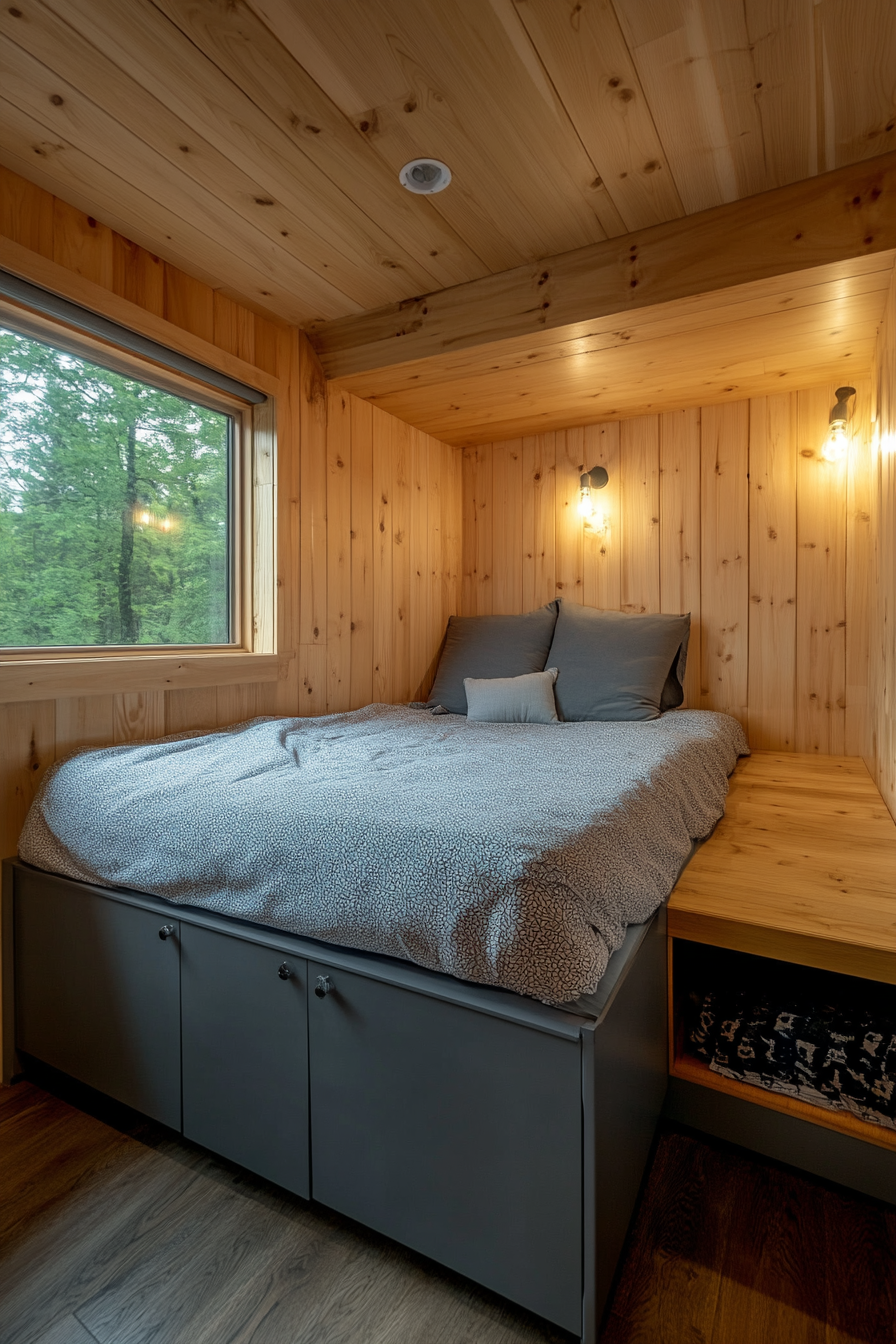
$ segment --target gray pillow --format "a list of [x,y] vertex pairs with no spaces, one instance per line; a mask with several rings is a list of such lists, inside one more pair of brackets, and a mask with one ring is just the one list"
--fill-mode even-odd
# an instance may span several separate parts
[[550,664],[559,670],[555,693],[558,710],[565,720],[644,720],[656,718],[664,710],[681,705],[691,615],[635,614],[598,610],[562,600],[549,657]]
[[434,683],[427,704],[431,707],[442,706],[448,713],[467,714],[467,703],[464,687],[464,678],[485,679],[504,678],[542,671],[545,667],[557,617],[557,602],[553,602],[528,614],[449,618],[445,641]]
[[467,716],[472,722],[551,723],[558,721],[553,688],[559,672],[553,667],[542,672],[524,674],[516,677],[484,679],[464,678],[464,685],[467,701]]

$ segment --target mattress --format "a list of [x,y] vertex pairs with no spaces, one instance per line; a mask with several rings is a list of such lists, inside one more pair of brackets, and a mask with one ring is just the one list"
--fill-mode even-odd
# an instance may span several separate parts
[[26,821],[18,850],[23,861],[78,880],[144,892],[338,944],[402,958],[437,971],[561,1004],[593,992],[629,925],[648,920],[669,893],[696,840],[707,836],[724,810],[728,774],[748,746],[739,723],[728,715],[677,710],[652,721],[627,723],[486,724],[410,706],[374,705],[354,712],[311,719],[260,719],[223,731],[77,752],[48,771]]

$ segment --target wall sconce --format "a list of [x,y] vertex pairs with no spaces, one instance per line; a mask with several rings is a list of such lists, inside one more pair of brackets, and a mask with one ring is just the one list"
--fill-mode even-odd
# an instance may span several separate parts
[[847,398],[855,395],[856,389],[850,386],[836,388],[837,403],[830,413],[829,424],[829,432],[822,448],[822,456],[827,462],[836,463],[842,461],[846,454],[848,446],[846,427],[848,416]]
[[605,525],[605,520],[603,516],[598,510],[594,492],[605,487],[609,479],[607,470],[601,466],[596,466],[588,472],[583,473],[580,478],[580,486],[578,511],[586,525],[590,525],[595,530],[602,530]]

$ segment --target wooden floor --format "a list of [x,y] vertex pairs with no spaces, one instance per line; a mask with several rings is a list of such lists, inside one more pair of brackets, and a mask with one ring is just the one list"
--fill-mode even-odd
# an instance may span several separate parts
[[[570,1337],[337,1215],[291,1197],[132,1114],[72,1093],[93,1115],[27,1082],[0,1092],[0,1339],[6,1344],[566,1344]],[[896,1211],[670,1128],[662,1134],[603,1338],[609,1344],[883,1344],[896,1340]]]

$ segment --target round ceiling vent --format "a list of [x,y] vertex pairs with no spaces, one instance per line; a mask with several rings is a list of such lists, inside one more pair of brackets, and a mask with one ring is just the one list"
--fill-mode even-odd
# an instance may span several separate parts
[[422,158],[409,161],[399,172],[399,181],[410,191],[417,194],[432,194],[443,190],[451,181],[451,171],[445,163],[434,159]]

